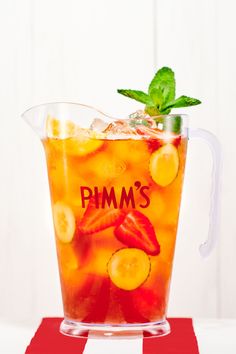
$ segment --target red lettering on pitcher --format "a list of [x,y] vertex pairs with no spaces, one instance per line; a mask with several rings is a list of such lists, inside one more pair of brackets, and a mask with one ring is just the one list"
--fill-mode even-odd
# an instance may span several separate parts
[[144,204],[140,204],[138,205],[142,208],[147,208],[150,204],[150,199],[147,194],[146,195],[144,191],[147,190],[149,190],[149,187],[147,186],[142,186],[140,189],[140,193],[143,198],[145,199],[146,203]]
[[94,187],[94,195],[93,195],[95,202],[95,207],[98,208],[100,207],[99,202],[99,198],[100,200],[99,196],[99,192],[98,187]]
[[113,186],[108,189],[108,188],[104,186],[100,190],[96,185],[93,189],[85,186],[81,186],[80,189],[82,205],[82,208],[86,208],[91,197],[93,197],[94,201],[94,205],[96,209],[101,208],[112,208],[117,209],[130,208],[135,209],[136,207],[135,195],[139,192],[140,196],[143,200],[143,201],[139,198],[138,202],[139,202],[138,206],[141,208],[147,208],[150,203],[150,199],[147,193],[149,189],[149,186],[142,186],[140,181],[135,181],[134,186],[127,189],[124,187],[121,188],[121,192],[118,193]]
[[[91,188],[83,186],[81,186],[80,189],[81,194],[82,208],[85,208],[86,207],[85,203],[86,199],[88,201],[92,196],[93,195],[92,190]],[[85,190],[86,191],[88,192],[86,196],[85,194]]]
[[102,200],[101,207],[104,208],[105,208],[107,204],[108,207],[114,206],[112,207],[116,209],[118,208],[117,203],[114,187],[111,187],[110,192],[108,192],[106,187],[103,187]]
[[130,203],[132,208],[135,208],[135,204],[134,197],[133,189],[134,188],[130,187],[128,193],[127,192],[125,188],[126,187],[122,187],[121,195],[120,199],[120,203],[119,207],[120,209],[124,208],[124,205],[125,203],[127,208],[130,207]]

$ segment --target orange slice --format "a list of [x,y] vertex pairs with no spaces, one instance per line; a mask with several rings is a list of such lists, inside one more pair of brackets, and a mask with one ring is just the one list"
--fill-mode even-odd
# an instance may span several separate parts
[[150,162],[149,167],[151,176],[155,183],[160,186],[164,187],[168,185],[173,182],[176,177],[178,173],[179,165],[179,159],[178,152],[176,148],[173,144],[166,144],[153,153],[150,158]]
[[47,136],[50,138],[58,138],[63,139],[74,136],[76,134],[78,127],[71,121],[61,121],[53,117],[49,116],[48,115],[46,122],[46,128]]
[[119,250],[113,254],[108,263],[108,273],[112,282],[119,288],[127,291],[133,290],[137,288],[145,282],[149,275],[151,266],[150,260],[147,254],[143,251],[139,249],[133,248],[125,248]]
[[53,206],[53,217],[56,234],[59,240],[64,243],[70,243],[72,240],[74,236],[76,224],[74,215],[72,209],[64,203],[59,201],[60,202],[56,202]]

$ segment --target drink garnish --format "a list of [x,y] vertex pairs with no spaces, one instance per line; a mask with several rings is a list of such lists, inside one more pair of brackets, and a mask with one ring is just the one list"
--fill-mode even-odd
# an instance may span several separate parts
[[117,239],[121,242],[129,247],[133,247],[141,249],[150,255],[158,255],[160,252],[160,246],[157,239],[153,226],[147,216],[137,210],[130,210],[125,216],[122,222],[115,228],[114,233]]
[[131,291],[141,286],[145,282],[149,275],[151,269],[151,265],[150,260],[147,254],[143,251],[139,249],[135,248],[123,248],[114,253],[110,259],[107,268],[109,276],[112,282],[119,288],[124,290]]
[[179,159],[178,152],[176,148],[173,144],[169,143],[164,145],[154,152],[152,154],[150,158],[149,169],[151,176],[155,183],[162,187],[165,187],[170,184],[174,181],[178,173],[179,167]]
[[75,218],[72,209],[62,201],[57,201],[53,206],[53,217],[55,228],[56,234],[59,240],[64,243],[70,243],[72,240],[74,236],[75,230]]
[[175,77],[174,73],[172,69],[167,67],[162,67],[155,75],[150,84],[149,83],[148,93],[142,92],[144,91],[125,89],[118,89],[117,92],[125,96],[133,99],[144,104],[145,104],[145,112],[152,116],[166,115],[170,113],[173,108],[189,107],[190,106],[198,105],[202,102],[197,99],[183,95],[175,99]]
[[85,212],[78,226],[78,230],[80,234],[87,235],[95,233],[103,230],[113,226],[119,225],[124,217],[124,212],[119,209],[111,208],[107,206],[102,208],[97,208],[97,202],[101,204],[101,200],[102,196],[100,194],[98,202],[94,197],[90,198],[89,203]]

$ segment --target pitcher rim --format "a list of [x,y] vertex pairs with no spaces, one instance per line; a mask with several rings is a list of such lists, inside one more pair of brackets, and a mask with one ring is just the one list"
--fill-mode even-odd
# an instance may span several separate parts
[[70,105],[81,106],[91,109],[95,110],[105,116],[112,118],[114,118],[105,113],[101,110],[88,104],[80,103],[81,102],[63,101],[49,101],[51,102],[47,102],[34,105],[25,110],[24,111],[21,115],[22,118],[27,112],[28,112],[34,109],[40,108],[40,107],[53,105],[60,104]]
[[[42,103],[34,105],[23,111],[20,116],[24,119],[24,115],[26,115],[29,111],[45,106],[56,105],[56,104],[60,105],[62,104],[67,105],[71,105],[80,106],[94,110],[98,112],[104,116],[108,118],[116,120],[121,119],[125,119],[123,120],[129,119],[129,116],[122,118],[115,117],[109,114],[105,113],[100,109],[96,107],[92,106],[88,104],[78,102],[66,101],[49,101],[51,102]],[[163,117],[174,117],[181,116],[181,117],[187,124],[189,116],[190,115],[183,113],[172,113],[168,114],[159,114],[159,115],[143,117],[142,119],[146,119],[153,118],[153,119]]]

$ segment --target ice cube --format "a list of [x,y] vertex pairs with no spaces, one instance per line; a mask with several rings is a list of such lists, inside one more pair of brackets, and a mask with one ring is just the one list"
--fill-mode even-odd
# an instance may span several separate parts
[[97,132],[101,133],[107,128],[108,124],[108,123],[99,118],[95,118],[91,124],[90,127],[91,130]]
[[142,125],[138,125],[136,128],[137,132],[141,135],[146,139],[158,139],[163,138],[163,131],[159,129],[146,126]]
[[138,110],[133,113],[129,115],[129,119],[142,119],[146,117],[148,115],[142,110]]
[[153,128],[157,127],[156,126],[156,123],[154,119],[147,115],[144,111],[140,110],[137,110],[137,111],[129,115],[129,124],[133,127],[138,128],[136,127],[140,125],[143,126],[147,126]]
[[117,120],[109,124],[105,130],[103,132],[106,134],[107,138],[111,138],[119,136],[119,138],[126,138],[129,136],[138,135],[137,131],[129,124],[129,120],[128,119],[124,120],[120,119],[121,120]]

